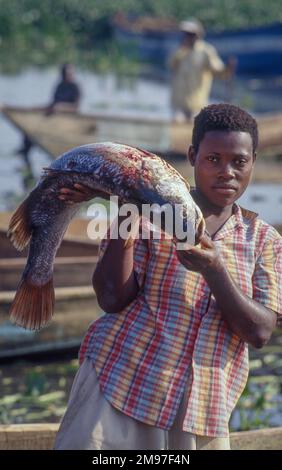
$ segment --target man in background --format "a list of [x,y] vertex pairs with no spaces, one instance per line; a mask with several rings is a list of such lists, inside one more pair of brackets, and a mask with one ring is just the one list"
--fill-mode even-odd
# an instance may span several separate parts
[[[51,115],[55,112],[75,112],[78,110],[81,94],[79,87],[75,80],[75,70],[72,64],[67,63],[61,66],[61,78],[54,91],[52,99],[50,104],[40,109],[44,113],[47,115]],[[18,154],[22,154],[26,163],[31,172],[30,161],[29,163],[28,155],[33,145],[32,141],[28,135],[24,134],[22,146],[17,152]]]
[[76,112],[78,109],[81,92],[75,80],[75,70],[73,64],[64,64],[61,69],[61,80],[58,84],[54,92],[53,101],[47,108],[46,112],[51,113],[57,111],[72,112]]
[[179,24],[179,28],[183,35],[183,39],[181,45],[171,57],[169,63],[172,74],[171,104],[175,120],[180,122],[191,118],[207,105],[212,82],[214,76],[224,79],[228,79],[233,75],[235,67],[235,58],[230,58],[227,65],[223,63],[216,50],[212,45],[203,40],[204,34],[204,29],[201,23],[196,20],[191,20],[187,21],[183,21]]

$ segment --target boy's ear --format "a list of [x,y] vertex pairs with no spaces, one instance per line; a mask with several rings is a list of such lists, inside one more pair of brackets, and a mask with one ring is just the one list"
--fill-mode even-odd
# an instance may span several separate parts
[[196,158],[196,153],[194,147],[191,145],[188,150],[187,157],[192,167],[194,167]]
[[253,165],[255,163],[257,155],[255,151],[253,154]]

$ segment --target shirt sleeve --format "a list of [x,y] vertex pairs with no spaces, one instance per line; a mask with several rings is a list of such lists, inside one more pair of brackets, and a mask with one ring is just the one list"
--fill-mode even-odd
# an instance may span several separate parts
[[260,255],[257,261],[253,277],[253,299],[275,312],[280,316],[282,313],[282,238],[278,237],[273,240],[266,242]]
[[211,72],[217,74],[224,74],[226,68],[224,63],[219,56],[216,50],[213,46],[209,44],[206,50],[207,54],[207,57],[208,67]]

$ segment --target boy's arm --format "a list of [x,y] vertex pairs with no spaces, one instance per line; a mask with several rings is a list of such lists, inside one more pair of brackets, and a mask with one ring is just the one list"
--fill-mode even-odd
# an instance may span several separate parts
[[[93,275],[93,286],[96,293],[98,302],[100,306],[105,312],[110,313],[119,312],[135,299],[139,291],[139,287],[134,270],[134,244],[132,238],[127,241],[121,238],[110,240],[102,257],[98,263]],[[117,222],[119,225],[122,221],[121,216]],[[135,224],[139,226],[139,217]]]
[[212,242],[206,236],[201,240],[202,248],[192,247],[187,250],[177,250],[177,255],[179,260],[187,269],[201,273],[209,286],[216,300],[221,312],[222,316],[232,331],[245,341],[256,348],[260,348],[264,346],[270,338],[271,334],[277,323],[277,316],[275,312],[245,295],[236,284],[225,266],[223,261]]
[[[118,312],[127,306],[137,296],[139,289],[138,281],[134,271],[134,264],[133,260],[134,250],[134,238],[137,234],[139,227],[140,217],[135,219],[131,232],[132,237],[127,240],[122,238],[112,239],[107,244],[105,251],[98,263],[92,279],[94,289],[96,293],[98,302],[101,308],[107,313]],[[86,186],[81,184],[74,184],[73,188],[61,188],[59,192],[58,198],[69,204],[79,203],[90,200],[95,196],[99,196],[107,199],[109,195],[98,191],[94,191]],[[120,217],[115,222],[119,224],[128,216]]]

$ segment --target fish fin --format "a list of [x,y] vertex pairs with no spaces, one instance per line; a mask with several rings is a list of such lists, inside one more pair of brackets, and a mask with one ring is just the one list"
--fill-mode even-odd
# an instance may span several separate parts
[[31,238],[32,234],[32,229],[29,222],[28,217],[28,213],[27,209],[28,205],[28,197],[20,205],[14,213],[10,221],[8,230],[7,235],[16,249],[21,252],[29,242]]
[[22,279],[19,285],[10,310],[10,321],[26,329],[33,330],[38,330],[47,324],[51,320],[54,309],[54,298],[53,277],[43,286],[36,286],[29,283],[26,279]]

